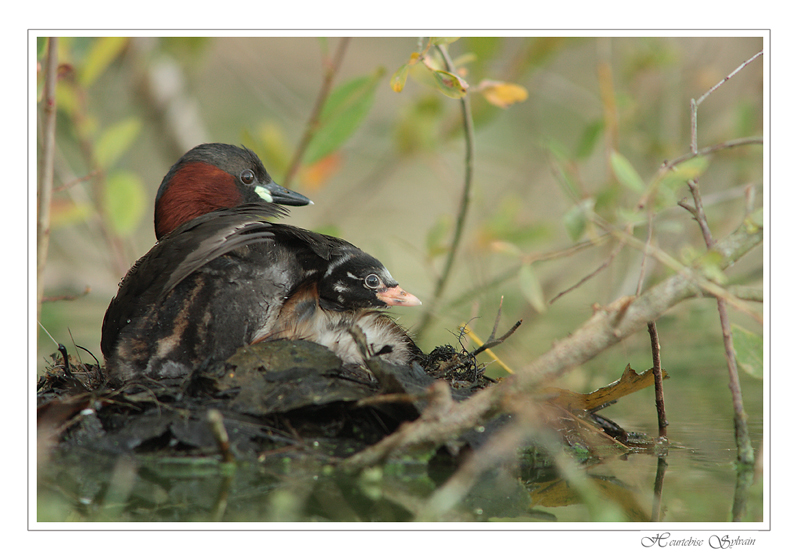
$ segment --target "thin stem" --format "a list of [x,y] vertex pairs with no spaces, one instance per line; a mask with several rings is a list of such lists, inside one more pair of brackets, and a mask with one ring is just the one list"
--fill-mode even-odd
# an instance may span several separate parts
[[624,242],[620,241],[610,254],[599,267],[584,277],[575,284],[556,295],[547,304],[552,305],[556,300],[579,287],[589,280],[597,275],[611,264],[624,246]]
[[56,88],[58,57],[57,51],[58,41],[57,37],[49,37],[48,42],[48,48],[45,71],[43,139],[40,178],[38,188],[37,243],[37,320],[40,315],[44,288],[44,272],[47,259],[50,229],[50,213],[53,187],[55,144],[56,114],[56,99],[55,94]]
[[[732,338],[731,326],[726,301],[721,297],[717,296],[718,311],[720,319],[729,377],[729,383],[734,411],[734,421],[738,452],[738,459],[740,463],[748,465],[754,464],[754,452],[749,436],[741,389]],[[695,180],[689,180],[688,185],[693,197],[695,206],[691,212],[701,228],[705,243],[710,250],[716,243],[710,232],[703,206],[698,184]],[[683,208],[689,205],[681,203]]]
[[661,348],[655,321],[651,321],[647,324],[651,342],[651,349],[653,360],[653,370],[655,394],[655,399],[659,429],[659,438],[666,438],[668,422],[666,418],[663,387],[663,380],[661,366],[661,357],[660,352]]
[[692,154],[698,154],[697,147],[698,142],[697,137],[697,114],[699,105],[712,93],[720,87],[754,60],[763,54],[763,49],[736,68],[728,75],[702,95],[698,100],[692,99],[690,103],[691,125],[691,140],[690,144]]
[[695,152],[691,152],[683,155],[671,161],[665,161],[662,167],[667,168],[673,167],[683,162],[699,156],[703,156],[723,150],[748,145],[763,145],[763,137],[759,136],[757,137],[749,137],[736,139],[712,145]]
[[[466,216],[469,205],[475,155],[474,133],[469,96],[465,95],[460,100],[465,136],[465,175],[453,238],[447,254],[447,258],[442,273],[437,282],[434,292],[432,302],[422,319],[421,323],[417,330],[418,336],[422,334],[429,325],[434,312],[438,306],[442,294],[449,279],[466,220]],[[449,72],[456,72],[455,67],[444,45],[437,45]]]
[[305,153],[319,125],[319,119],[325,103],[331,92],[334,78],[340,67],[349,43],[350,37],[343,37],[339,42],[333,58],[325,61],[325,71],[323,82],[308,121],[302,138],[296,149],[283,182],[283,186],[288,188],[298,171]]

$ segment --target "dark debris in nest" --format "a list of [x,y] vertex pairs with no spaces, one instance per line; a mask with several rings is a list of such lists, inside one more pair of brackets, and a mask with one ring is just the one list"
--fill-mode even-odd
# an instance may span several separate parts
[[458,351],[452,345],[444,345],[436,348],[423,359],[423,367],[432,377],[446,380],[457,394],[466,391],[471,392],[485,387],[490,384],[496,382],[492,379],[484,376],[485,366],[479,362],[474,354],[465,350]]
[[107,382],[102,367],[78,363],[71,357],[67,368],[61,355],[56,354],[37,387],[39,436],[59,447],[77,446],[105,452],[165,452],[187,456],[219,454],[221,441],[209,419],[209,410],[219,410],[232,456],[256,458],[282,451],[324,453],[329,457],[346,457],[380,440],[404,422],[415,420],[426,405],[426,389],[439,378],[449,381],[455,398],[462,399],[489,383],[475,359],[466,359],[451,347],[437,348],[430,356],[407,367],[393,366],[378,358],[368,360],[369,372],[361,367],[343,366],[339,358],[322,346],[309,342],[280,340],[243,347],[228,360],[206,366],[186,378],[165,380],[139,379],[119,387]]

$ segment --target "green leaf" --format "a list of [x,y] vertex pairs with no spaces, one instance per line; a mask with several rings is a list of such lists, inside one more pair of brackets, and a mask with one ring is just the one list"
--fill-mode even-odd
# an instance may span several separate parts
[[402,91],[405,85],[408,76],[409,68],[410,68],[409,64],[403,64],[392,76],[390,80],[390,85],[393,91],[398,93]]
[[380,69],[372,74],[356,78],[338,87],[333,91],[325,104],[320,116],[319,126],[310,143],[303,160],[304,164],[311,165],[341,147],[344,143],[357,129],[368,113],[374,100],[374,92],[384,71]]
[[631,163],[623,156],[614,150],[610,157],[610,161],[613,172],[621,184],[627,188],[636,192],[642,192],[645,188],[645,184]]
[[86,57],[80,76],[80,83],[85,87],[91,86],[94,82],[106,69],[114,59],[118,56],[128,43],[129,38],[123,37],[102,37],[93,41],[92,47]]
[[106,182],[106,191],[105,198],[107,215],[116,234],[122,236],[132,233],[144,216],[146,205],[146,198],[145,189],[141,180],[137,175],[126,171],[118,171],[109,175]]
[[104,168],[109,168],[117,162],[121,155],[127,151],[136,139],[141,129],[141,121],[136,117],[130,117],[112,125],[104,131],[97,142],[95,155],[99,165]]
[[587,214],[593,210],[594,204],[594,200],[590,198],[583,200],[568,210],[564,215],[562,220],[567,231],[572,241],[578,241],[584,234],[587,222]]
[[464,97],[466,93],[468,85],[465,81],[456,75],[442,70],[432,70],[433,76],[435,79],[435,86],[440,92],[449,97],[458,99]]
[[587,126],[583,131],[576,150],[576,159],[581,160],[585,159],[591,155],[598,141],[602,136],[602,132],[604,128],[604,123],[602,119],[598,119]]
[[760,336],[733,323],[732,328],[732,336],[736,360],[741,370],[756,378],[763,378],[763,338]]
[[546,312],[546,305],[542,288],[538,278],[533,269],[533,265],[523,265],[520,270],[519,277],[520,287],[522,292],[526,299],[537,312],[542,313]]

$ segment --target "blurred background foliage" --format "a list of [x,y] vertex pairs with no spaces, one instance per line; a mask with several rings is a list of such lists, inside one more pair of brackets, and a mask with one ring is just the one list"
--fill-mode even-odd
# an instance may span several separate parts
[[[293,209],[288,223],[344,237],[384,262],[402,286],[429,304],[451,242],[464,178],[465,149],[459,90],[470,95],[476,146],[471,202],[453,273],[431,323],[416,339],[425,352],[440,344],[459,345],[458,328],[465,321],[484,340],[491,330],[500,297],[504,297],[501,331],[523,318],[523,326],[494,352],[513,369],[521,367],[590,317],[593,307],[636,292],[642,258],[638,251],[624,247],[599,274],[564,296],[551,300],[606,262],[615,248],[586,217],[591,210],[615,226],[635,221],[637,238],[646,238],[647,213],[635,209],[643,188],[656,178],[661,164],[689,152],[689,104],[763,47],[761,38],[646,37],[642,38],[466,37],[444,41],[458,71],[449,77],[431,48],[426,66],[411,53],[425,52],[427,39],[357,37],[342,48],[339,38],[64,37],[59,40],[55,188],[47,274],[41,324],[73,353],[77,343],[99,358],[100,326],[105,310],[127,268],[153,245],[152,215],[155,193],[167,169],[189,148],[206,141],[244,144],[258,153],[275,179],[284,184],[305,133],[323,81],[339,56],[331,91],[289,186],[313,198],[315,206]],[[724,355],[714,299],[697,299],[678,306],[659,322],[664,364],[672,376],[702,371],[724,396],[713,406],[728,414]],[[692,163],[691,172],[702,172],[701,187],[713,235],[720,239],[740,224],[745,214],[745,188],[753,187],[759,208],[764,178],[760,145],[721,151]],[[761,60],[755,61],[705,101],[699,113],[699,147],[762,133],[763,97]],[[659,190],[655,205],[653,244],[682,260],[705,250],[702,238],[690,214],[675,204],[689,194],[680,176]],[[638,371],[650,367],[649,339],[643,331],[563,379],[568,388],[587,391],[616,379],[629,361]],[[760,286],[763,267],[760,249],[729,271],[729,282]],[[761,326],[745,314],[733,312],[740,338],[758,358]],[[644,289],[673,272],[658,263],[647,261]],[[415,308],[396,311],[399,321],[414,332],[423,313]],[[38,370],[56,348],[40,328]],[[748,411],[761,417],[760,382],[746,399]],[[487,368],[490,375],[505,374],[495,363]],[[43,65],[46,39],[40,39],[40,61]],[[761,368],[750,361],[748,367],[758,377]]]

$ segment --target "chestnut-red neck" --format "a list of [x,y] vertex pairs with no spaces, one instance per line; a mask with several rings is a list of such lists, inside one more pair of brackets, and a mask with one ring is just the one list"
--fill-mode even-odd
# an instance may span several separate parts
[[184,223],[217,209],[235,207],[243,202],[242,196],[232,175],[211,164],[200,162],[189,162],[173,175],[167,188],[158,201],[155,210],[155,226],[157,239],[159,239]]

